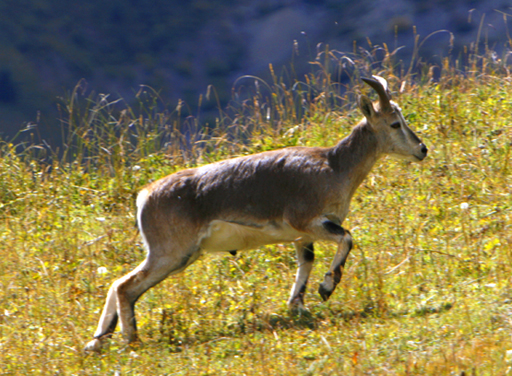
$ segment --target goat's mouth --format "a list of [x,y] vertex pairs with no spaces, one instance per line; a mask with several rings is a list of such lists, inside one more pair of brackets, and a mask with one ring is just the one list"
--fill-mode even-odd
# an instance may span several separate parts
[[410,154],[406,156],[401,156],[400,159],[404,159],[410,162],[420,162],[424,160],[426,158],[427,154],[425,152],[424,154],[418,153],[419,154],[413,153],[415,154]]
[[418,154],[413,154],[415,158],[419,161],[421,161],[426,158],[426,157],[428,154],[428,148],[424,145],[426,144],[421,143],[419,146],[422,148],[418,151],[420,152],[418,156]]
[[426,158],[427,154],[428,153],[423,154],[422,156],[414,155],[414,156],[416,159],[416,161],[420,162],[424,160]]

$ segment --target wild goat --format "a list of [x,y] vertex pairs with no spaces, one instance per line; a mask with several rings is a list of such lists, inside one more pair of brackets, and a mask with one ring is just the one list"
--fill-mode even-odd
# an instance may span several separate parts
[[303,309],[305,289],[314,259],[313,243],[318,240],[330,240],[339,244],[334,259],[319,288],[319,293],[324,300],[328,299],[341,279],[343,269],[352,245],[351,234],[341,226],[348,213],[350,200],[358,187],[380,157],[388,154],[412,161],[421,161],[427,156],[427,147],[407,125],[398,105],[392,101],[385,78],[374,76],[362,79],[377,92],[380,101],[373,103],[363,94],[357,100],[364,117],[348,136],[333,147],[291,147],[227,160],[174,173],[150,184],[141,191],[137,199],[137,218],[139,229],[148,252],[147,257],[137,268],[112,284],[93,340],[86,345],[86,350],[99,351],[103,340],[113,334],[119,317],[123,336],[129,342],[137,341],[134,304],[143,293],[170,275],[181,272],[206,252],[234,252],[277,243],[293,242],[297,252],[298,270],[288,303],[291,308]]

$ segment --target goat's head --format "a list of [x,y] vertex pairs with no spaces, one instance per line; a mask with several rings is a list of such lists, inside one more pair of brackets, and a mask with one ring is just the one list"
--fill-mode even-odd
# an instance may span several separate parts
[[391,97],[386,80],[378,76],[372,76],[372,78],[362,78],[362,80],[373,88],[377,93],[379,97],[379,101],[374,103],[365,95],[359,96],[359,107],[366,119],[378,138],[382,153],[412,161],[421,161],[426,157],[428,149],[422,141],[408,126],[402,114],[399,106],[391,100]]

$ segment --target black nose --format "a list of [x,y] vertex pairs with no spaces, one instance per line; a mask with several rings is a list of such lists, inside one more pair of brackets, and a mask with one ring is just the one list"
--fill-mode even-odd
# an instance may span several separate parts
[[427,147],[423,144],[421,144],[421,152],[426,155],[428,151]]

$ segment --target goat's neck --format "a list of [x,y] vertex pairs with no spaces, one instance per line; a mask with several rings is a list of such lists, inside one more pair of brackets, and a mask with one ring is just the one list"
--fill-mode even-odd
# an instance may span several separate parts
[[331,165],[335,171],[339,174],[344,185],[348,183],[348,190],[350,198],[357,188],[369,173],[381,155],[377,137],[365,120],[364,120],[353,129],[351,134],[339,142],[331,151],[330,160]]

